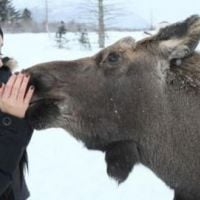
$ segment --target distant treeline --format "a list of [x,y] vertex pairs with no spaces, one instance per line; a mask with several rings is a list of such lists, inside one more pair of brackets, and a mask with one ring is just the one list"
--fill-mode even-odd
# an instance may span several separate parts
[[[51,32],[57,32],[60,22],[49,22],[46,18],[46,21],[42,22],[36,22],[32,16],[32,12],[27,8],[21,9],[23,10],[18,10],[13,6],[12,1],[13,0],[0,0],[0,24],[3,28],[5,32],[15,33],[26,32],[31,32],[36,33],[48,31]],[[68,21],[68,22],[63,19],[64,23],[65,23],[65,27],[68,32],[77,32],[84,29],[84,30],[91,31],[95,31],[97,32],[102,29],[100,26],[102,24],[91,24],[91,22],[85,23],[80,23],[76,21]],[[120,31],[131,31],[140,30],[138,29],[125,29],[117,27],[115,28],[104,27],[105,31],[115,30]]]
[[[5,23],[2,25],[5,32],[13,33],[30,32],[37,33],[42,32],[46,32],[46,24],[45,22],[41,23],[31,20],[32,21],[25,21],[19,20],[21,21],[17,21],[10,23]],[[67,32],[77,32],[82,29],[87,29],[87,31],[97,31],[97,27],[95,24],[91,25],[91,24],[80,23],[73,21],[72,21],[64,23],[67,30]],[[49,32],[56,32],[58,29],[60,23],[59,21],[57,22],[49,22],[48,24],[48,28]],[[145,29],[128,29],[116,27],[111,27],[113,28],[107,28],[106,31],[130,31],[147,30]]]

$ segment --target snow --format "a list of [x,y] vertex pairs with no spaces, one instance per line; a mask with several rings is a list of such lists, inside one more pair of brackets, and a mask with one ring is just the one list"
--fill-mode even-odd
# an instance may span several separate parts
[[[98,151],[90,151],[86,149],[82,143],[78,142],[62,129],[49,129],[41,131],[35,131],[32,139],[28,148],[29,160],[29,171],[26,177],[31,194],[30,200],[62,200],[66,199],[75,200],[134,200],[173,200],[173,191],[171,190],[148,169],[140,165],[136,166],[130,176],[123,184],[119,185],[113,180],[106,175],[106,167],[104,159],[104,154]],[[16,70],[21,70],[37,63],[55,60],[69,60],[92,55],[98,51],[95,33],[91,33],[90,36],[92,43],[92,50],[85,49],[76,42],[77,35],[68,32],[68,37],[71,41],[67,45],[68,49],[58,49],[55,43],[54,34],[30,34],[6,34],[5,37],[4,53],[17,59],[20,67]],[[137,39],[141,38],[145,35],[139,32],[132,33],[124,32],[109,32],[107,39],[107,44],[110,44],[124,36],[132,36]]]

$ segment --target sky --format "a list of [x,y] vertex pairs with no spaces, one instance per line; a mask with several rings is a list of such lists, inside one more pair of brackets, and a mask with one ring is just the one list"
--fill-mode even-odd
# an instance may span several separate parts
[[[195,14],[200,14],[200,0],[168,0],[166,1],[158,0],[106,0],[105,1],[118,5],[119,8],[122,9],[121,13],[127,14],[131,17],[126,18],[127,22],[133,17],[138,16],[146,22],[156,24],[162,21],[174,22],[182,20],[190,15]],[[57,15],[56,18],[62,19],[61,17],[69,12],[68,18],[71,17],[71,18],[75,17],[80,14],[77,8],[81,3],[87,3],[87,0],[48,0],[50,11],[50,15],[56,11]],[[15,6],[20,9],[25,7],[43,10],[45,5],[45,0],[36,0],[32,1],[28,0],[12,0]],[[70,8],[74,7],[73,12],[70,12]],[[42,12],[37,12],[41,15],[45,14]],[[58,12],[59,8],[62,12]],[[55,15],[51,17],[55,18]]]

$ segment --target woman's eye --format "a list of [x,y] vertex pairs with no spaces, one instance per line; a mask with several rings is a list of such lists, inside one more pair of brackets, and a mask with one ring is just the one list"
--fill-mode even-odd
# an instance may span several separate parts
[[118,62],[118,61],[120,57],[120,55],[114,52],[113,52],[109,54],[108,56],[108,60],[111,64],[112,63]]

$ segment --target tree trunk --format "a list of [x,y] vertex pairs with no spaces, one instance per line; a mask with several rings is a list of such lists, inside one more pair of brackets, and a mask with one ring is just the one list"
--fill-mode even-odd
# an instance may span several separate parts
[[48,13],[49,12],[48,9],[48,0],[45,0],[45,29],[48,34],[49,34],[49,26]]
[[98,24],[99,28],[98,26],[98,32],[99,42],[98,40],[99,46],[100,48],[104,48],[105,46],[105,32],[104,17],[104,11],[103,0],[98,0],[98,18],[99,16]]

